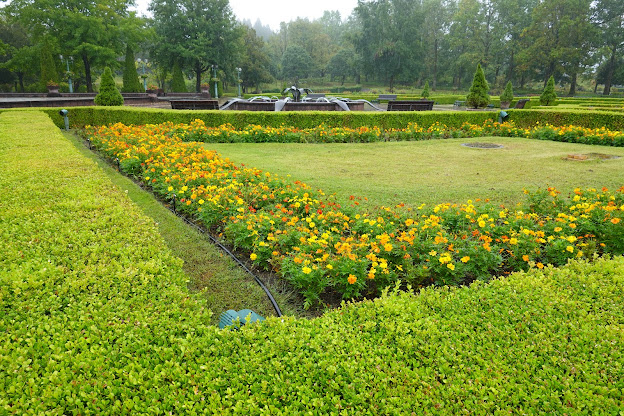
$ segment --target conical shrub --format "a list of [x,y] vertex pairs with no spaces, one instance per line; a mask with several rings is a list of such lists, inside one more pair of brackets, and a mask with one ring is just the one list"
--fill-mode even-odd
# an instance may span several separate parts
[[117,88],[110,68],[106,67],[101,79],[99,91],[94,100],[95,104],[101,106],[122,106],[124,102],[123,97]]
[[187,90],[182,71],[178,63],[176,62],[173,67],[171,85],[171,92],[187,92]]
[[550,106],[555,104],[557,97],[556,92],[555,94],[554,78],[555,77],[551,76],[548,81],[545,87],[543,92],[540,97],[540,104],[544,106]]
[[125,63],[123,77],[123,81],[122,92],[135,93],[145,92],[138,77],[138,73],[136,67],[134,53],[130,45],[127,45],[125,59]]
[[466,106],[474,108],[483,108],[487,106],[490,102],[490,98],[488,94],[489,90],[489,86],[485,78],[485,76],[480,64],[478,64],[469,93],[466,98]]

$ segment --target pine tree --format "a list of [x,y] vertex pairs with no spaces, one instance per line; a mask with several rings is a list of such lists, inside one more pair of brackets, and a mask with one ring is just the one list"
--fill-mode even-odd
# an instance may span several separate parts
[[548,81],[545,87],[543,92],[540,97],[540,104],[544,106],[549,106],[554,104],[557,98],[555,91],[554,82],[554,78],[555,77],[551,76]]
[[187,92],[187,90],[182,71],[178,63],[176,62],[173,67],[171,85],[171,92]]
[[107,106],[120,106],[124,104],[124,100],[115,83],[111,69],[108,67],[106,67],[101,79],[99,91],[94,100],[96,105]]
[[511,81],[508,81],[504,90],[501,96],[500,97],[501,108],[508,108],[514,97],[513,94],[513,89]]
[[136,69],[134,53],[130,45],[127,45],[125,59],[125,64],[123,76],[123,83],[122,90],[123,92],[134,93],[145,92],[138,77],[137,69]]
[[490,98],[488,94],[489,86],[485,78],[485,76],[480,64],[478,64],[468,96],[466,98],[466,105],[470,107],[475,108],[485,107],[490,103]]
[[47,87],[48,83],[52,83],[58,85],[59,81],[59,77],[55,63],[52,55],[50,45],[46,42],[44,42],[41,47],[40,66],[41,73],[40,78],[40,90],[47,93],[48,89]]
[[429,98],[430,94],[430,90],[428,81],[426,81],[421,94],[422,98]]

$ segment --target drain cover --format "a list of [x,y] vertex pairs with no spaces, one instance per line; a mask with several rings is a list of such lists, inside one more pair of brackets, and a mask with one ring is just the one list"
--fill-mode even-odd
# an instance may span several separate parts
[[498,144],[492,143],[476,142],[472,142],[470,143],[463,143],[462,146],[474,148],[489,149],[499,148],[503,148],[505,146]]

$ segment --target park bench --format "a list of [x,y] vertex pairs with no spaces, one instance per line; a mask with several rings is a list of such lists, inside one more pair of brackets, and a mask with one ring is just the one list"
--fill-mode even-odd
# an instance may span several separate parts
[[460,107],[464,107],[466,102],[462,100],[456,100],[454,103],[454,107],[458,108]]
[[372,102],[375,103],[380,103],[382,100],[387,101],[396,100],[397,96],[396,94],[379,94],[378,98],[373,100]]
[[520,99],[516,104],[514,107],[514,109],[524,109],[525,106],[528,101],[531,101],[528,99]]
[[389,101],[387,111],[427,111],[433,109],[434,101],[426,100],[409,101],[407,100],[401,100],[397,101]]
[[171,108],[178,110],[219,110],[219,105],[218,100],[170,100]]

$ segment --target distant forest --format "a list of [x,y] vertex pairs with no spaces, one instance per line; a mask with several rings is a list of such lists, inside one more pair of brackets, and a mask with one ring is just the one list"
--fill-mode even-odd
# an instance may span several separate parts
[[130,0],[13,0],[0,10],[0,88],[6,91],[23,91],[41,88],[43,64],[51,54],[59,83],[64,83],[71,74],[78,90],[92,91],[94,79],[108,66],[119,70],[130,52],[140,75],[144,71],[163,88],[170,87],[174,71],[179,70],[198,91],[201,84],[211,80],[233,85],[241,78],[245,91],[260,90],[263,84],[278,80],[286,84],[297,83],[302,79],[324,79],[342,83],[377,83],[391,89],[400,85],[420,87],[427,81],[433,90],[440,88],[468,89],[478,63],[483,68],[489,84],[500,90],[509,80],[520,89],[535,83],[543,85],[551,76],[573,96],[582,84],[596,90],[601,84],[603,94],[609,95],[613,86],[624,84],[624,0],[360,0],[350,17],[328,10],[317,20],[300,19],[282,23],[276,32],[258,21],[236,22],[227,0],[151,0],[151,18],[140,17],[130,10]]

